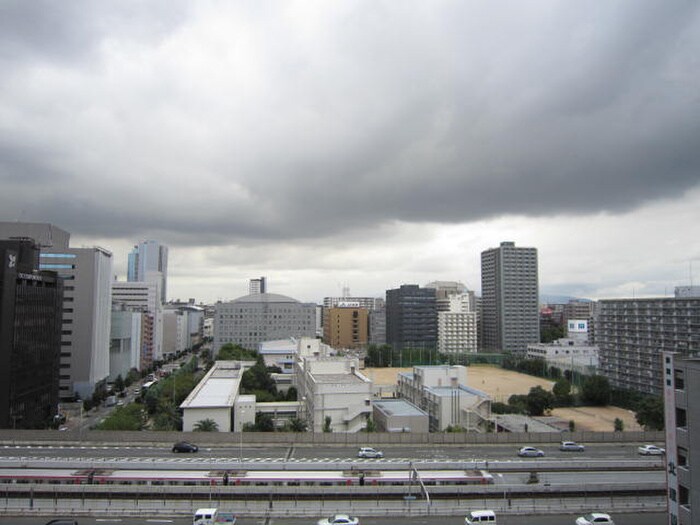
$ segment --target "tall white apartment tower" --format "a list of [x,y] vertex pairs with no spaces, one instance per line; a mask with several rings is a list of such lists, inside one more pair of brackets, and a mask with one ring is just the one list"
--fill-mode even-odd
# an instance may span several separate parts
[[524,356],[527,351],[527,345],[539,342],[538,256],[536,248],[516,247],[514,242],[502,242],[499,247],[487,250],[481,253],[482,305],[482,348],[487,351],[504,351]]
[[250,279],[249,284],[249,294],[263,294],[267,292],[266,277],[261,277],[257,279]]
[[134,246],[134,249],[128,254],[128,266],[127,281],[132,282],[151,282],[158,281],[161,295],[160,299],[162,303],[166,302],[167,292],[168,248],[157,241],[151,240],[145,240]]

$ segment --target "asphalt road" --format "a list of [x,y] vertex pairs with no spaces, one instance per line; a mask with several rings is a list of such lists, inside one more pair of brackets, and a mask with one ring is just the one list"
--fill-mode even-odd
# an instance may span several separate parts
[[[434,461],[483,462],[493,460],[503,460],[536,461],[536,458],[517,458],[518,446],[510,445],[456,446],[394,445],[383,448],[384,460],[357,459],[357,447],[336,446],[332,447],[316,446],[253,446],[243,443],[242,448],[238,443],[225,447],[201,447],[197,454],[173,454],[170,446],[124,446],[115,444],[95,445],[52,445],[36,446],[10,445],[0,446],[0,458],[50,457],[55,458],[166,458],[170,457],[187,458],[219,458],[237,460],[242,457],[247,461],[281,461],[285,460],[336,461],[353,461],[361,463],[381,463],[387,461]],[[569,461],[592,459],[655,459],[641,456],[637,452],[638,444],[589,444],[584,452],[559,452],[557,445],[544,445],[539,447],[544,451],[546,459],[558,459]],[[658,457],[659,464],[663,464],[663,458]]]
[[[360,525],[394,525],[398,523],[409,525],[464,525],[464,515],[457,516],[433,516],[390,518],[360,518]],[[191,518],[150,518],[146,515],[137,519],[119,518],[77,518],[79,525],[191,525]],[[573,525],[578,514],[559,514],[557,515],[521,516],[513,515],[497,515],[498,525]],[[667,521],[666,514],[657,512],[638,514],[611,514],[617,525],[661,525]],[[301,519],[297,518],[271,519],[239,518],[236,525],[315,525],[317,519]],[[26,518],[6,516],[0,516],[0,525],[45,525],[52,517],[34,518]]]

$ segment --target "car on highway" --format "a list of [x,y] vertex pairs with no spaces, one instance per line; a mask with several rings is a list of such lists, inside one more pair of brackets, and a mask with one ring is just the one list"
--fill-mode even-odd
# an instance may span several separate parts
[[654,445],[644,445],[637,448],[640,455],[665,455],[665,449],[659,447]]
[[198,452],[198,446],[194,444],[185,441],[181,441],[174,444],[171,452],[180,453],[193,453]]
[[53,519],[46,523],[46,525],[78,525],[78,522],[76,520],[67,518],[56,518],[58,519]]
[[518,457],[544,457],[544,452],[536,447],[522,447],[518,452]]
[[612,519],[609,514],[604,513],[600,513],[594,512],[577,518],[575,522],[578,525],[615,525]]
[[585,450],[585,446],[572,441],[564,441],[560,444],[559,451],[569,451],[582,452]]
[[357,453],[357,457],[362,458],[383,458],[383,452],[382,452],[370,447],[361,447]]
[[356,517],[352,517],[346,514],[337,514],[326,518],[322,519],[317,522],[317,525],[359,525],[359,519]]
[[465,525],[476,525],[485,524],[496,525],[497,522],[495,512],[492,510],[477,510],[471,512],[465,516]]

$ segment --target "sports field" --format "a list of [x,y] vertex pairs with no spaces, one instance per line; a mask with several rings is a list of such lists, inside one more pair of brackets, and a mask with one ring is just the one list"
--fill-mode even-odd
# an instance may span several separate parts
[[[495,401],[506,402],[512,394],[527,394],[532,387],[539,385],[550,391],[554,384],[552,381],[489,365],[472,365],[467,368],[467,386],[486,392]],[[567,421],[574,420],[577,430],[602,431],[614,431],[614,419],[619,418],[624,421],[624,429],[630,431],[641,430],[635,419],[633,412],[617,407],[573,407],[553,409],[552,414]],[[392,387],[396,385],[398,374],[402,372],[411,372],[412,368],[366,368],[361,372],[373,381],[376,386]]]
[[[495,401],[507,402],[508,398],[514,394],[527,394],[532,387],[541,386],[550,391],[554,383],[551,381],[509,370],[502,369],[498,367],[486,365],[472,365],[467,368],[467,386],[480,390],[486,393]],[[396,385],[399,372],[411,372],[412,368],[367,368],[361,371],[377,385]]]

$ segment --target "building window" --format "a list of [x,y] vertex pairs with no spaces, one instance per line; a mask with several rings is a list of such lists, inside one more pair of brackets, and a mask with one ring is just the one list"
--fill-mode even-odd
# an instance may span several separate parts
[[680,408],[676,408],[676,421],[677,427],[682,428],[688,427],[687,426],[687,414],[685,409]]
[[681,390],[685,390],[684,383],[684,372],[685,371],[676,369],[675,371],[674,369],[674,377],[675,389]]

